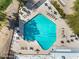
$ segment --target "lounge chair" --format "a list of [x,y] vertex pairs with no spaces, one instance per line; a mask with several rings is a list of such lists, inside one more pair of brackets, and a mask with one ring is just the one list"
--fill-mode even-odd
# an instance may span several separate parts
[[26,8],[21,9],[28,14],[32,13],[30,11],[25,9]]

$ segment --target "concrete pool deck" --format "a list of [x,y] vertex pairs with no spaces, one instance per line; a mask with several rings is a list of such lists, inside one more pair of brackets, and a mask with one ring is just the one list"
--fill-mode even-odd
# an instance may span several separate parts
[[[38,9],[30,11],[31,12],[30,16],[27,16],[27,13],[22,11],[22,10],[19,11],[25,13],[23,15],[19,14],[20,18],[20,27],[21,31],[20,29],[21,33],[22,36],[19,36],[17,35],[19,34],[15,32],[14,37],[18,37],[20,38],[18,39],[14,38],[13,40],[12,49],[11,47],[12,51],[13,51],[17,53],[26,54],[46,54],[51,53],[49,52],[53,50],[51,49],[58,48],[70,48],[70,49],[74,47],[75,48],[77,46],[79,45],[73,43],[78,42],[76,41],[71,43],[67,43],[66,40],[70,40],[72,38],[68,37],[73,34],[74,34],[72,31],[63,19],[61,19],[59,14],[56,9],[55,10],[54,6],[51,5],[49,1],[50,0],[48,0],[42,5],[38,8]],[[23,24],[30,20],[32,18],[39,13],[41,13],[47,17],[54,22],[57,26],[57,39],[55,43],[51,48],[47,50],[43,50],[38,44],[36,41],[30,42],[24,41],[23,39],[23,35],[22,35],[23,31]],[[65,33],[66,37],[63,38],[62,32],[62,28],[64,28]],[[52,10],[49,10],[47,6],[45,6],[45,3],[49,3],[47,4],[52,7]],[[55,11],[57,12],[57,15],[53,14],[54,10]],[[35,48],[32,50],[28,49],[31,47]],[[61,43],[62,39],[65,43],[63,44]],[[40,50],[39,53],[35,50],[38,49]],[[23,50],[20,48],[23,47],[25,47],[25,49]],[[52,13],[53,17],[50,16]],[[20,41],[17,43],[15,42]],[[49,12],[50,15],[48,15]],[[75,47],[73,46],[75,45]],[[21,43],[21,46],[20,45]]]

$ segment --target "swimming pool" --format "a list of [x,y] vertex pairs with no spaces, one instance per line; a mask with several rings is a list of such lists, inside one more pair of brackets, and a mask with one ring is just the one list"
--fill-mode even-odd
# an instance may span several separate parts
[[36,40],[38,42],[42,49],[47,50],[55,43],[56,39],[56,24],[50,20],[45,16],[43,14],[39,14],[34,17],[29,21],[24,24],[24,39],[28,41],[32,41]]

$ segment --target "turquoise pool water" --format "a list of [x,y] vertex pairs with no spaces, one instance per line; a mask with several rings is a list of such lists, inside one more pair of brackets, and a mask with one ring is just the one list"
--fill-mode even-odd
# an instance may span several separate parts
[[55,43],[56,39],[56,24],[43,15],[41,14],[39,14],[37,15],[29,21],[24,24],[24,39],[28,41],[32,41],[36,40],[38,42],[42,49],[47,50]]

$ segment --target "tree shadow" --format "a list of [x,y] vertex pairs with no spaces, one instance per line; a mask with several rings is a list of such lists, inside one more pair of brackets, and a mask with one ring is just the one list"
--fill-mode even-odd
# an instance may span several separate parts
[[19,21],[18,17],[15,19],[13,19],[10,15],[8,19],[7,17],[9,24],[9,26],[7,26],[9,30],[12,29],[16,28],[14,27],[19,27]]

